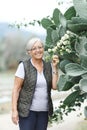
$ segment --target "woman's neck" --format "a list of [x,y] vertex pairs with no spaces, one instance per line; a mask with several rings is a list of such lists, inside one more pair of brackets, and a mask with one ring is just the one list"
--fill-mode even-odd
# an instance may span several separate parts
[[34,58],[31,59],[33,64],[35,65],[39,65],[43,64],[43,60],[41,59],[32,59]]
[[43,68],[43,60],[42,59],[38,60],[31,59],[31,61],[33,65],[37,70],[38,72],[42,72]]

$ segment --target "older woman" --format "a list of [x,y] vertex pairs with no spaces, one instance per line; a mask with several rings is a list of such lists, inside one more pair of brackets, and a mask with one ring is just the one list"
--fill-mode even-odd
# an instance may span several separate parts
[[22,61],[19,65],[15,74],[14,87],[13,86],[12,99],[12,120],[14,124],[18,124],[19,122],[19,126],[20,130],[47,130],[48,118],[49,115],[52,115],[53,111],[53,106],[51,96],[51,89],[56,89],[57,85],[58,75],[57,65],[58,61],[58,57],[56,56],[53,57],[52,63],[46,62],[43,59],[44,50],[44,46],[42,42],[39,38],[33,38],[28,41],[26,49],[27,49],[27,52],[30,56],[29,60]]

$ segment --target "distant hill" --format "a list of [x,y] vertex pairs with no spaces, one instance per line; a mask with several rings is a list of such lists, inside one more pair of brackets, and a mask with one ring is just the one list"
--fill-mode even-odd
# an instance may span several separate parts
[[39,37],[44,43],[45,39],[45,32],[44,34],[40,28],[37,29],[36,27],[34,28],[29,28],[25,30],[26,29],[18,29],[14,27],[10,27],[8,23],[0,23],[0,71],[5,71],[3,70],[11,69],[15,68],[18,63],[19,60],[20,62],[20,59],[25,59],[27,57],[29,58],[27,54],[26,56],[26,50],[23,48],[25,48],[25,44],[29,38],[30,38],[34,36]]
[[[12,32],[16,32],[19,30],[17,28],[9,26],[9,23],[4,22],[0,22],[0,39],[5,36],[9,33]],[[26,31],[25,29],[20,29],[20,31],[25,37],[29,37],[30,35],[34,35],[40,38],[41,38],[42,42],[43,41],[45,40],[45,36],[46,34],[42,32],[40,32],[42,31],[38,29],[39,31],[36,31],[36,28],[34,29],[29,28],[31,29]]]

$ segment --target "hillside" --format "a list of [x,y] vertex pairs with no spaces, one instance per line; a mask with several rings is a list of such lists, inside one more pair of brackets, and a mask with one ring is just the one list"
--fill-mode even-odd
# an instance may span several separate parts
[[42,28],[41,30],[39,26],[37,31],[37,29],[38,28],[29,26],[29,29],[22,29],[18,30],[17,28],[13,27],[10,26],[9,23],[4,22],[0,22],[0,39],[8,34],[12,32],[16,32],[15,33],[19,31],[21,31],[19,32],[23,34],[25,38],[30,36],[30,35],[34,36],[38,36],[39,37],[44,41],[45,39],[45,35],[46,35],[43,31],[42,33]]

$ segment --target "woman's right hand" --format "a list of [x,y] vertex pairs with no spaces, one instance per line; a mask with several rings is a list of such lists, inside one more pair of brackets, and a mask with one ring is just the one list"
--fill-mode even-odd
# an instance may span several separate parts
[[14,85],[12,93],[12,119],[13,123],[17,125],[19,121],[19,115],[17,109],[17,105],[19,94],[20,91],[23,83],[24,79],[17,77],[15,77]]
[[12,120],[15,125],[17,125],[19,121],[18,111],[16,110],[17,111],[13,111],[12,114]]

